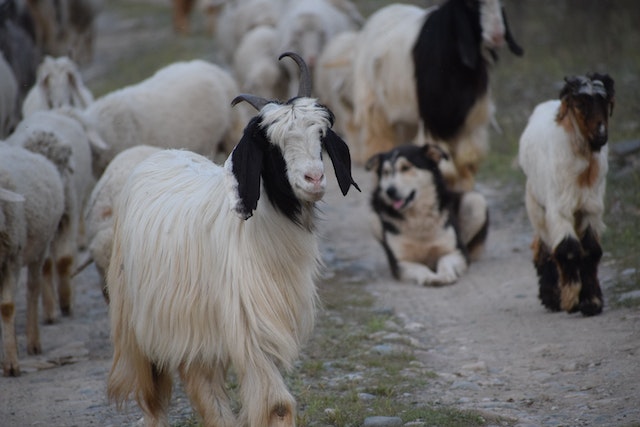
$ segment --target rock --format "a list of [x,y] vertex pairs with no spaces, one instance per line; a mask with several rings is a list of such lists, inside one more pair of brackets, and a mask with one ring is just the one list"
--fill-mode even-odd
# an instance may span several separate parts
[[372,416],[374,417],[369,417],[364,420],[363,427],[394,427],[403,425],[402,419],[398,417]]

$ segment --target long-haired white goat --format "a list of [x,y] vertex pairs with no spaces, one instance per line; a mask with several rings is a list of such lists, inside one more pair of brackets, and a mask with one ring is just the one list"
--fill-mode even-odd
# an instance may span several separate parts
[[[290,369],[314,323],[316,299],[315,281],[320,255],[314,231],[314,204],[324,196],[326,181],[321,154],[324,148],[332,161],[343,195],[355,183],[351,176],[348,146],[331,129],[333,114],[310,97],[311,81],[305,62],[298,55],[286,52],[301,68],[300,96],[280,104],[245,94],[234,99],[234,104],[244,99],[261,112],[247,126],[243,136],[222,168],[196,153],[167,149],[148,158],[131,172],[116,207],[113,251],[107,274],[114,359],[108,382],[108,396],[120,404],[132,394],[145,414],[147,426],[167,425],[166,411],[170,401],[172,372],[178,370],[189,398],[207,426],[294,426],[296,402],[286,387],[278,368]],[[226,371],[232,365],[239,376],[242,411],[237,421],[224,388]]]

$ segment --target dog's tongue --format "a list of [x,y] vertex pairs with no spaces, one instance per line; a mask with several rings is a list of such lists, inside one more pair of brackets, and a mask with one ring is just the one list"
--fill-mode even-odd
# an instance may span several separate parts
[[399,210],[403,207],[404,203],[404,200],[400,199],[393,202],[393,205],[394,209]]

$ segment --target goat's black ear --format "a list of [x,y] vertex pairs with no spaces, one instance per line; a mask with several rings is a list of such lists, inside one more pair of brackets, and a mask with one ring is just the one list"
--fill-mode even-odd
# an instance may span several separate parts
[[473,69],[476,67],[479,60],[479,41],[475,35],[474,35],[472,27],[469,22],[466,13],[462,13],[459,10],[458,13],[454,13],[454,27],[457,39],[456,41],[459,58],[466,67]]
[[264,155],[268,142],[265,131],[260,126],[259,116],[255,116],[249,123],[245,129],[241,139],[234,149],[230,156],[232,172],[237,182],[237,195],[238,199],[234,209],[243,219],[247,219],[252,216],[253,212],[256,208],[260,194],[261,177]]
[[340,189],[343,195],[346,195],[351,185],[352,185],[359,191],[361,191],[359,187],[352,177],[351,172],[351,162],[350,153],[347,145],[332,129],[327,129],[327,132],[325,136],[322,140],[323,145],[332,162]]
[[603,85],[605,89],[607,102],[609,103],[609,115],[611,116],[613,112],[613,108],[615,103],[615,97],[614,80],[607,74],[592,73],[587,76],[594,81],[599,80]]
[[524,54],[524,50],[518,44],[515,40],[510,30],[510,29],[504,7],[503,7],[501,11],[502,13],[502,17],[505,29],[505,39],[507,43],[509,49],[513,54],[517,56],[521,56]]

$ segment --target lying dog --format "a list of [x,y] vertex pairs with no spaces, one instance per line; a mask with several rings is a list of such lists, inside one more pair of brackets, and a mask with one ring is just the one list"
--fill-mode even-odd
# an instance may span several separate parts
[[483,249],[488,230],[488,212],[486,200],[481,194],[473,191],[463,193],[451,191],[447,188],[439,166],[439,162],[448,160],[446,153],[436,145],[428,144],[423,146],[409,145],[400,146],[390,151],[374,155],[366,163],[365,170],[375,170],[378,181],[372,194],[371,205],[375,214],[374,234],[385,250],[393,276],[399,280],[412,280],[422,285],[436,286],[453,283],[467,270],[470,260],[475,259]]

